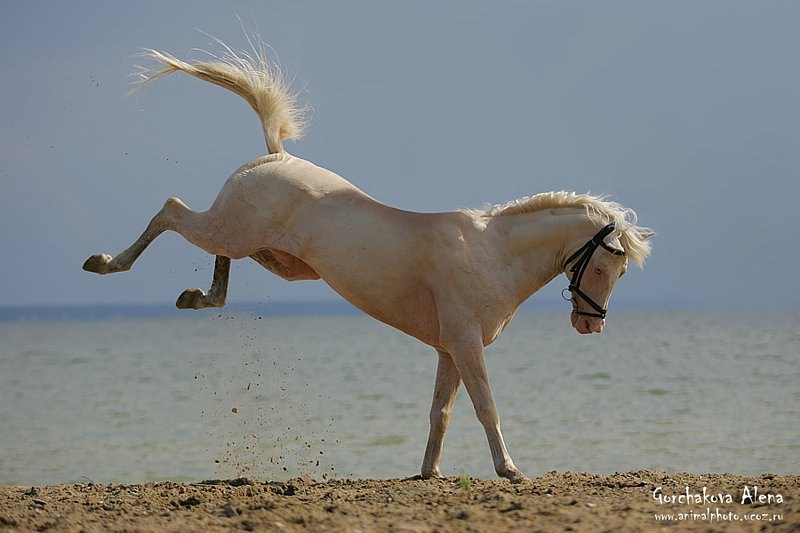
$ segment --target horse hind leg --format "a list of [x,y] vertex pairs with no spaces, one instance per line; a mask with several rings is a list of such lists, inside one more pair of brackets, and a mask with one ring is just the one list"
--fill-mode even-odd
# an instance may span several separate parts
[[[100,274],[105,274],[127,271],[155,238],[165,231],[170,230],[180,234],[193,244],[213,254],[214,245],[208,230],[207,214],[194,212],[179,199],[174,197],[168,199],[160,211],[153,217],[145,230],[132,245],[114,257],[108,254],[96,254],[87,259],[83,266],[84,270]],[[225,304],[230,264],[230,258],[217,255],[215,267],[214,280],[208,295],[199,289],[188,289],[181,294],[176,303],[177,307],[198,309],[208,307],[220,307]]]
[[130,269],[135,261],[160,234],[167,230],[173,230],[183,234],[181,227],[185,222],[188,213],[199,215],[191,210],[180,200],[176,198],[170,198],[165,203],[161,210],[153,217],[145,230],[132,245],[114,257],[104,253],[93,255],[86,260],[82,267],[85,271],[97,273],[102,275],[119,272],[124,272]]
[[215,266],[212,284],[208,294],[197,288],[187,289],[180,295],[176,302],[176,307],[183,309],[199,309],[213,307],[222,307],[226,304],[227,290],[230,268],[230,258],[224,256],[216,255]]

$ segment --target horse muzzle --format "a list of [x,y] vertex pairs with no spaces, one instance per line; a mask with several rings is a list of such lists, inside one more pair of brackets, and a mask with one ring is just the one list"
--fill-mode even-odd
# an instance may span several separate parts
[[605,323],[605,319],[603,318],[578,315],[574,312],[570,314],[572,326],[581,334],[602,333]]

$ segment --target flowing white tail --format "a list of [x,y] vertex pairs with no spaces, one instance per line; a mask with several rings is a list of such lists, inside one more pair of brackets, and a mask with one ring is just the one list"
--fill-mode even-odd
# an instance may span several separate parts
[[297,106],[297,94],[292,92],[279,67],[268,61],[266,50],[263,46],[254,51],[255,57],[242,52],[236,52],[219,40],[218,43],[226,50],[225,54],[213,61],[188,63],[165,53],[150,49],[144,51],[145,55],[163,64],[163,68],[152,73],[144,72],[142,83],[146,83],[177,71],[181,71],[234,92],[246,100],[260,118],[269,154],[283,152],[283,140],[288,139],[297,139],[303,135],[305,109]]

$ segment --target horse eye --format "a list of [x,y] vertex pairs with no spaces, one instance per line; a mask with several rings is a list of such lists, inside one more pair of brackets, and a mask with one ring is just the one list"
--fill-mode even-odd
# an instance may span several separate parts
[[594,269],[594,273],[598,275],[602,275],[604,271],[603,270],[602,268],[596,267]]

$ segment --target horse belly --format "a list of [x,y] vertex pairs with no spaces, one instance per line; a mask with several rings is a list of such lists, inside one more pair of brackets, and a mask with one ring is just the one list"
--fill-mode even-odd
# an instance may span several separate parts
[[300,259],[288,253],[275,249],[265,249],[249,256],[266,269],[288,281],[309,280],[316,280],[320,278],[319,274],[315,271],[306,263]]
[[[392,289],[377,290],[368,288],[369,280],[353,279],[349,284],[340,279],[333,280],[323,275],[322,279],[335,291],[347,301],[371,317],[395,328],[431,346],[439,345],[439,324],[435,301],[430,291],[421,284],[406,283],[397,285]],[[386,286],[383,284],[372,284],[376,286]]]

